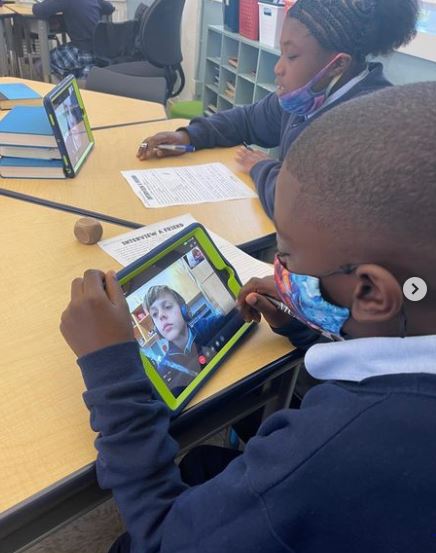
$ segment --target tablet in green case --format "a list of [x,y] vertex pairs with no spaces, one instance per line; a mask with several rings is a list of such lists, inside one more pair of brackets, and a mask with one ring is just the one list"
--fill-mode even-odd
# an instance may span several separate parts
[[234,302],[242,286],[234,269],[220,253],[204,228],[199,224],[192,224],[172,238],[118,273],[118,279],[124,292],[132,318],[135,337],[140,346],[140,353],[144,368],[157,394],[173,413],[178,413],[216,369],[228,353],[241,339],[254,324],[244,322]]
[[73,75],[69,75],[64,79],[43,98],[43,103],[55,136],[63,164],[64,174],[68,177],[74,177],[88,156],[94,145],[94,140],[78,85]]

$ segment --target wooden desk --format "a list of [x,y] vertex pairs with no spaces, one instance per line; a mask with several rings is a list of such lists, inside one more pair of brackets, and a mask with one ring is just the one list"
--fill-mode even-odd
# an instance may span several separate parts
[[[161,104],[91,91],[85,90],[80,90],[89,119],[92,128],[134,123],[144,121],[152,121],[160,119],[166,119],[166,114],[164,108]],[[24,83],[43,96],[49,92],[54,86],[48,83],[10,77],[0,78],[0,83]],[[9,112],[5,110],[0,112],[0,118],[5,116]]]
[[[84,387],[74,356],[62,339],[58,328],[60,316],[68,301],[71,280],[90,267],[103,269],[118,268],[117,263],[96,246],[81,245],[73,238],[73,226],[77,217],[67,213],[14,200],[0,196],[2,252],[0,299],[2,314],[0,325],[0,341],[2,348],[0,367],[0,421],[0,513],[0,541],[3,553],[12,551],[17,539],[26,542],[26,530],[18,527],[34,524],[32,537],[48,529],[38,517],[46,511],[55,511],[50,516],[62,516],[55,488],[63,489],[72,482],[78,488],[64,493],[68,497],[82,491],[84,472],[96,488],[92,465],[96,455],[93,444],[94,436],[89,427],[89,415],[81,397]],[[197,439],[231,421],[236,409],[241,411],[244,398],[237,384],[262,379],[274,371],[289,370],[289,360],[280,359],[292,349],[286,339],[272,334],[266,325],[260,325],[257,331],[244,342],[206,385],[187,412],[189,432],[201,423],[209,425]],[[225,395],[227,389],[234,401],[227,401],[225,409],[216,409],[216,398]],[[121,227],[104,224],[104,235],[108,237],[124,231]],[[208,416],[194,415],[209,405],[213,408]],[[186,444],[188,439],[179,430],[180,441]],[[73,509],[84,508],[76,500]],[[249,403],[254,406],[260,395]],[[9,538],[14,530],[16,538]]]
[[145,225],[167,218],[189,212],[199,221],[234,244],[241,244],[260,239],[275,232],[273,225],[263,210],[258,198],[153,209],[144,207],[121,174],[121,170],[196,164],[220,161],[224,163],[250,186],[254,186],[250,177],[239,172],[234,159],[235,149],[224,149],[202,150],[191,154],[147,162],[139,161],[136,157],[137,148],[143,138],[162,130],[175,129],[188,123],[183,120],[170,120],[140,125],[102,130],[94,132],[96,144],[95,148],[75,179],[61,181],[5,179],[0,180],[0,187],[38,197],[140,223]]

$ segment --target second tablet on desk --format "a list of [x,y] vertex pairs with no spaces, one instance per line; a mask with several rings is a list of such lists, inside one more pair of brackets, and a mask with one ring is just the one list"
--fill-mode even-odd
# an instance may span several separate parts
[[[31,178],[53,178],[74,177],[82,165],[94,145],[94,141],[78,86],[73,76],[68,76],[43,98],[44,107],[22,106],[15,106],[0,123],[0,146],[3,157],[0,161],[0,174],[4,177]],[[35,159],[40,160],[45,159],[45,163],[36,163]]]
[[135,337],[139,344],[144,369],[156,392],[175,414],[185,405],[252,325],[244,322],[235,304],[241,285],[234,269],[222,256],[203,227],[198,224],[193,224],[119,273],[118,277],[130,309]]

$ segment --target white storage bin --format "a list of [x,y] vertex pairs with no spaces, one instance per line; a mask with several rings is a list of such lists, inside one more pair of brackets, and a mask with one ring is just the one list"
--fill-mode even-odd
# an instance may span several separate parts
[[286,16],[286,9],[284,5],[280,5],[268,3],[259,2],[259,42],[273,48],[279,49],[280,36],[283,23]]

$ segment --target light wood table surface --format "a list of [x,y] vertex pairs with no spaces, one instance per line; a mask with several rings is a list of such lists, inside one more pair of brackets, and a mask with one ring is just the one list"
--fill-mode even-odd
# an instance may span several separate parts
[[[2,310],[0,325],[1,360],[0,401],[0,512],[12,507],[92,462],[96,456],[93,444],[94,436],[89,427],[89,414],[82,401],[83,382],[73,354],[63,340],[58,329],[60,316],[69,301],[70,285],[73,278],[82,274],[87,268],[118,269],[118,264],[97,246],[84,246],[73,238],[73,226],[78,216],[0,196],[2,251],[0,299]],[[211,379],[197,397],[194,402],[204,401],[289,352],[292,348],[287,340],[273,334],[266,325],[262,325],[242,344]],[[110,237],[124,231],[122,227],[104,223],[104,236]]]
[[[164,108],[161,104],[97,92],[80,89],[81,93],[91,126],[93,128],[105,126],[124,125],[144,121],[153,121],[159,119],[166,119],[166,114]],[[52,84],[36,81],[11,77],[0,78],[0,84],[5,83],[24,83],[43,96],[49,92],[54,86]],[[0,111],[0,118],[4,117],[8,112],[8,110]]]
[[175,157],[145,162],[136,158],[137,149],[142,139],[159,131],[175,129],[186,124],[187,120],[172,120],[101,130],[94,133],[96,145],[76,178],[63,180],[19,179],[0,179],[0,187],[45,199],[97,212],[146,225],[168,218],[186,213],[190,213],[201,223],[235,244],[240,244],[261,239],[275,232],[274,226],[265,213],[258,198],[158,208],[146,208],[133,192],[121,174],[121,170],[200,164],[218,161],[223,163],[253,189],[254,185],[250,177],[240,172],[234,158],[236,149],[210,149]]

